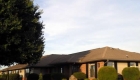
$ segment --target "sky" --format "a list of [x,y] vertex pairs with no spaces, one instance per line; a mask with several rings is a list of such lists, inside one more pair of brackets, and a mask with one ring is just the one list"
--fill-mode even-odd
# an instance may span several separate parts
[[137,52],[140,53],[140,4],[139,6],[140,0],[34,0],[34,4],[40,6],[40,10],[43,10],[43,12],[41,20],[45,26],[44,25],[45,30],[44,28],[45,47],[44,51],[45,51],[44,55],[53,54],[69,54],[83,51],[107,46],[129,51],[133,52]]

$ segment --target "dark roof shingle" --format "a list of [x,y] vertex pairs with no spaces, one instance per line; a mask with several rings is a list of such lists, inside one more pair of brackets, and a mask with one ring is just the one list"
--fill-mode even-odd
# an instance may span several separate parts
[[23,69],[28,67],[28,64],[16,64],[18,65],[11,66],[2,70],[0,70],[1,71],[5,71],[16,70]]
[[140,61],[140,55],[139,53],[131,52],[123,50],[116,48],[108,47],[104,47],[102,48],[98,48],[90,50],[79,52],[71,54],[65,55],[54,54],[43,56],[37,64],[30,66],[29,66],[26,64],[21,65],[23,64],[16,65],[2,70],[9,70],[20,69],[28,67],[49,67],[53,65],[53,64],[68,63],[82,63],[94,61],[105,60],[123,61]]

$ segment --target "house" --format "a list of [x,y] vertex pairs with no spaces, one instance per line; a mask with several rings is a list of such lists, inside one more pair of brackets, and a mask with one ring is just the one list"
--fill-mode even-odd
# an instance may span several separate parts
[[24,78],[25,78],[27,73],[29,73],[29,69],[27,67],[29,66],[26,64],[16,64],[18,65],[11,66],[2,70],[0,70],[0,73],[3,74],[10,74],[17,73],[22,77],[23,77],[23,80],[24,80]]
[[66,74],[64,75],[69,76],[75,72],[80,71],[86,74],[88,78],[95,78],[97,77],[97,73],[100,68],[104,66],[111,66],[115,68],[120,75],[122,71],[125,67],[130,67],[134,66],[140,68],[140,55],[139,53],[131,52],[119,49],[120,48],[104,47],[102,48],[98,48],[90,50],[74,53],[73,54],[61,55],[55,54],[43,56],[40,61],[36,64],[31,66],[28,66],[28,70],[29,68],[31,72],[37,73],[41,73],[45,74],[48,73],[52,73],[56,72]]

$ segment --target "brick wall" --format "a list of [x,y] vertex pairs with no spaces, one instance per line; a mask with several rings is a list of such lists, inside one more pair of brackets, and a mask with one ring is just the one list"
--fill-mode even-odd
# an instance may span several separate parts
[[80,67],[80,71],[86,74],[86,64],[82,64]]
[[97,62],[97,72],[98,72],[100,68],[104,66],[104,62],[103,61],[101,62]]
[[[104,66],[104,62],[103,61],[101,62],[97,62],[97,72],[98,72],[100,68]],[[82,64],[80,67],[81,72],[85,73],[86,75],[86,64]],[[89,73],[88,74],[89,79],[92,80],[94,79],[94,77],[90,77],[89,74],[90,76],[90,71],[88,71]],[[87,65],[90,66],[90,64]],[[90,70],[89,67],[88,70]]]

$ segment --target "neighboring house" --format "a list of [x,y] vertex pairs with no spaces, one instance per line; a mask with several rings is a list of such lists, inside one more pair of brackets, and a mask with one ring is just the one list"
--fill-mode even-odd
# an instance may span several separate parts
[[100,68],[104,66],[110,66],[114,67],[117,71],[117,72],[121,74],[122,70],[126,67],[130,67],[132,66],[140,68],[140,55],[139,53],[131,52],[119,49],[120,48],[103,47],[104,48],[100,48],[84,51],[80,52],[66,55],[59,55],[55,54],[44,56],[41,59],[37,64],[31,66],[27,66],[30,68],[31,72],[38,73],[44,73],[42,74],[52,73],[56,72],[65,74],[65,75],[69,76],[75,72],[79,71],[84,72],[87,76],[89,78],[95,78],[97,77],[97,73]]
[[11,74],[18,73],[23,79],[24,80],[26,76],[26,73],[29,73],[28,65],[26,64],[18,64],[4,69],[2,70],[0,70],[1,74]]

